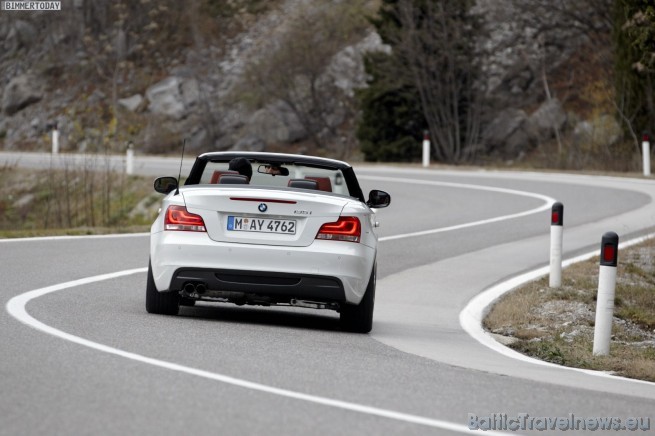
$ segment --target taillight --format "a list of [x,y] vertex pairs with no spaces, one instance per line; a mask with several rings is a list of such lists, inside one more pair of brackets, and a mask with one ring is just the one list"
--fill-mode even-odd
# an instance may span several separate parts
[[165,219],[165,230],[182,231],[206,232],[205,224],[201,216],[188,212],[185,206],[169,206],[166,212]]
[[357,217],[350,217],[340,217],[337,222],[323,224],[318,233],[315,239],[334,240],[339,241],[360,242],[361,232],[361,223]]

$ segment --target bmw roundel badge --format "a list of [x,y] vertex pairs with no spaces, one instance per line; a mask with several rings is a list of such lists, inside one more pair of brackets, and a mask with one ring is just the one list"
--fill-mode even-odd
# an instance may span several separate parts
[[265,203],[261,203],[260,205],[259,203],[258,210],[263,213],[267,211],[268,208],[266,204]]

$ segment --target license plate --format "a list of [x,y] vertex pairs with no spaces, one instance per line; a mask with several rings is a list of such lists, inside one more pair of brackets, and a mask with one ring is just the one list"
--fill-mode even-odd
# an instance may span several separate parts
[[296,234],[296,220],[291,220],[275,219],[251,217],[237,216],[228,216],[227,227],[227,231],[237,231],[254,232],[271,233],[292,234]]

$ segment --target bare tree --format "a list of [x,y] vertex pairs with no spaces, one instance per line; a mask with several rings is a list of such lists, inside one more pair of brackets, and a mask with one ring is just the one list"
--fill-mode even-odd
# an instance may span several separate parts
[[365,0],[320,5],[308,5],[300,8],[285,33],[279,40],[272,51],[251,64],[246,71],[245,85],[239,92],[255,106],[262,106],[275,101],[283,101],[297,118],[317,148],[328,150],[342,157],[347,151],[335,145],[339,142],[338,119],[345,120],[355,116],[355,107],[352,96],[346,96],[326,70],[334,55],[346,46],[355,42],[363,37],[368,26],[362,13]]
[[400,57],[413,84],[419,92],[424,115],[430,131],[436,155],[440,161],[457,163],[472,158],[478,149],[481,122],[482,98],[483,93],[477,81],[478,69],[475,53],[475,38],[482,32],[475,24],[475,19],[469,11],[472,2],[456,0],[399,0],[395,6],[400,31],[395,33],[394,54]]

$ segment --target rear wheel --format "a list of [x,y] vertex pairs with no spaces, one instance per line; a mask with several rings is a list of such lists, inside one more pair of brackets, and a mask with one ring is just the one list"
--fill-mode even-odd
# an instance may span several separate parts
[[179,313],[180,297],[177,292],[159,292],[156,287],[152,273],[152,269],[149,262],[146,289],[146,309],[148,313],[171,315],[175,315]]
[[374,266],[366,291],[362,299],[358,305],[342,304],[340,310],[340,322],[342,330],[359,333],[367,333],[371,331],[372,327],[374,306],[376,282],[376,267]]

